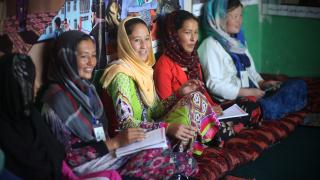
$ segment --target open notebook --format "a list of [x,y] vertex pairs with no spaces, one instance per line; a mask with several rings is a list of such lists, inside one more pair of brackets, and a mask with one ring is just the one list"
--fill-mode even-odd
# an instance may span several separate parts
[[165,130],[164,128],[160,128],[147,132],[146,134],[146,138],[142,141],[136,142],[120,148],[116,149],[116,151],[115,152],[117,157],[118,157],[130,154],[141,151],[142,150],[156,148],[164,148],[164,149],[168,148],[166,139]]
[[233,105],[223,111],[223,113],[220,117],[219,115],[218,117],[219,120],[230,118],[239,117],[246,116],[249,114],[247,113],[236,104]]

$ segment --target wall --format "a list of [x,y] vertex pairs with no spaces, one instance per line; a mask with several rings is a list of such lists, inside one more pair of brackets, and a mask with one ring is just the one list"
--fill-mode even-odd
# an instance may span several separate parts
[[[302,18],[282,16],[276,16],[264,15],[262,18],[259,11],[258,5],[246,6],[244,13],[244,27],[249,49],[254,59],[258,71],[263,73],[284,74],[291,76],[301,76],[320,77],[320,66],[318,53],[320,50],[319,46],[320,38],[320,19]],[[258,18],[262,19],[260,22]]]
[[259,11],[257,7],[257,5],[251,5],[246,7],[245,8],[243,14],[243,26],[246,39],[249,50],[252,56],[256,66],[257,71],[261,72],[261,51],[262,39],[261,41],[262,33],[262,23],[259,23]]

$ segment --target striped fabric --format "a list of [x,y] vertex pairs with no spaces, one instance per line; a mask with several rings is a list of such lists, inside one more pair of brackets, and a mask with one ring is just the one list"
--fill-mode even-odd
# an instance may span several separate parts
[[[302,111],[290,114],[278,121],[273,121],[263,122],[261,126],[257,128],[244,130],[242,131],[234,137],[228,140],[223,148],[208,148],[203,151],[202,155],[196,158],[197,159],[200,171],[195,177],[202,180],[211,179],[218,179],[224,176],[228,172],[239,166],[247,163],[256,159],[267,149],[272,147],[272,145],[285,138],[296,129],[295,128],[309,112],[320,112],[320,79],[305,78],[308,88],[308,106]],[[271,79],[285,80],[288,77],[279,76]],[[268,79],[269,75],[265,78]]]

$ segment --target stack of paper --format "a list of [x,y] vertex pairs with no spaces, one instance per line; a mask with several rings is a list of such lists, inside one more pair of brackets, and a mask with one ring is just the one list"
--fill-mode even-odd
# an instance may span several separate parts
[[220,120],[230,118],[239,117],[246,116],[249,114],[247,113],[236,104],[235,104],[230,107],[224,110],[222,115],[217,117],[219,118],[218,119]]
[[164,148],[164,149],[168,148],[166,139],[165,130],[164,128],[160,128],[147,132],[146,134],[146,138],[142,141],[136,142],[128,145],[124,147],[118,148],[115,152],[117,157],[118,157],[130,154],[141,151],[142,150],[156,148]]

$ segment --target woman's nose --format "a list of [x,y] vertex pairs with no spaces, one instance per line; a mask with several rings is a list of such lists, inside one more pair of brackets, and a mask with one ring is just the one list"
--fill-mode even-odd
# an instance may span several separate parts
[[147,44],[146,46],[147,42],[145,41],[141,41],[141,47],[142,49],[146,49],[146,48]]
[[195,40],[195,33],[191,33],[191,35],[190,40],[193,41]]
[[96,57],[90,57],[88,63],[88,65],[92,66],[95,65],[96,59]]

